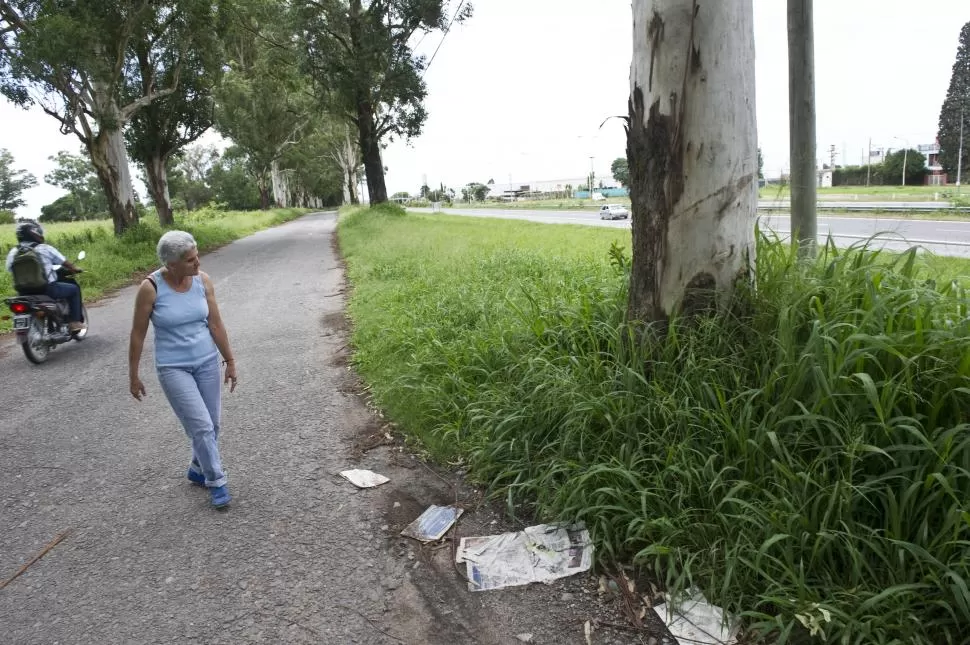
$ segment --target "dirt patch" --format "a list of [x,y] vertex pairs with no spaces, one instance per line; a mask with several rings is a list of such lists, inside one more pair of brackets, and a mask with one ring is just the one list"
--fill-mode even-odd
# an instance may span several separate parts
[[332,367],[343,368],[348,368],[350,355],[349,349],[346,345],[340,348],[332,354],[329,363]]
[[347,331],[349,327],[349,324],[346,316],[343,311],[324,314],[321,318],[321,325],[331,334],[338,334]]
[[375,417],[371,417],[365,424],[356,431],[351,447],[352,457],[358,463],[366,453],[383,446],[401,445],[390,432],[391,424],[383,423]]

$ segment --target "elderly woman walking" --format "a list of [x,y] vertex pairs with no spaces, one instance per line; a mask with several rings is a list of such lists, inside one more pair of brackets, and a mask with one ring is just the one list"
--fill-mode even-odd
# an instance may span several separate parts
[[[157,255],[164,266],[143,281],[137,293],[129,347],[130,394],[140,401],[147,391],[139,377],[139,367],[144,341],[150,321],[155,329],[155,366],[161,387],[191,442],[193,455],[187,474],[191,482],[209,488],[212,504],[218,508],[228,505],[231,499],[222,467],[218,445],[221,410],[221,385],[230,383],[230,392],[234,391],[237,381],[235,362],[216,301],[213,283],[207,274],[201,272],[197,244],[189,232],[169,231],[158,242]],[[220,378],[219,353],[226,368],[224,380]]]

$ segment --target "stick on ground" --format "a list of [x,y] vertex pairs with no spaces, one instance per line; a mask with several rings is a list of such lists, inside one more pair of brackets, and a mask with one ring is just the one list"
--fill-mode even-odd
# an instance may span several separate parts
[[7,579],[0,583],[0,589],[4,588],[11,582],[22,574],[31,566],[52,549],[68,535],[69,530],[65,530],[48,543],[39,553],[21,567],[17,572]]

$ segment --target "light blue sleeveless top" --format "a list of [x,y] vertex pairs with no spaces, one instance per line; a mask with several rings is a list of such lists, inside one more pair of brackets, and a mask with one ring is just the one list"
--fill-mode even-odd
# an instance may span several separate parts
[[155,367],[196,368],[219,355],[208,326],[209,312],[204,285],[201,276],[193,276],[191,288],[185,293],[176,292],[166,283],[159,270],[152,273],[157,289],[151,320],[155,331]]

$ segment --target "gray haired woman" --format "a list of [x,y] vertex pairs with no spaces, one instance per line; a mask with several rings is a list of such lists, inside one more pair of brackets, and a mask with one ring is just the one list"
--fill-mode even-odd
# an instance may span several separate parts
[[[139,365],[149,321],[155,329],[155,365],[161,387],[191,442],[193,455],[187,474],[191,482],[208,488],[213,506],[220,508],[228,505],[231,500],[217,442],[220,428],[222,384],[230,384],[230,392],[234,391],[237,381],[236,368],[227,333],[217,305],[213,283],[207,274],[201,272],[197,243],[188,232],[168,231],[158,241],[157,254],[164,267],[147,276],[137,292],[129,348],[130,394],[140,401],[147,391],[139,377]],[[220,384],[219,354],[226,368],[224,378]]]

